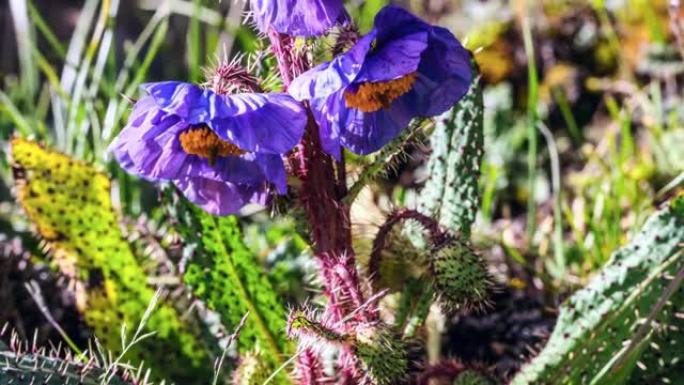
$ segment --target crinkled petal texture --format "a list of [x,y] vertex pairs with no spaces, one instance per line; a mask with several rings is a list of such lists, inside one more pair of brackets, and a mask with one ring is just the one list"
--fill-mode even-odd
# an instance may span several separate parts
[[[186,197],[212,214],[223,215],[234,213],[248,202],[265,204],[273,187],[280,195],[287,192],[287,181],[282,155],[290,150],[300,139],[306,123],[306,114],[302,107],[287,94],[267,95],[250,94],[221,96],[189,84],[177,82],[150,83],[143,87],[150,95],[142,98],[136,103],[126,125],[109,147],[122,168],[129,172],[151,181],[171,181],[184,193]],[[245,151],[240,155],[218,156],[211,164],[207,158],[186,153],[181,145],[180,134],[188,130],[205,125],[218,136]]]
[[[387,6],[376,15],[374,28],[345,53],[308,71],[293,81],[289,88],[290,93],[296,100],[309,100],[316,120],[320,127],[321,143],[326,151],[337,158],[341,157],[341,146],[359,154],[367,154],[378,150],[399,134],[413,118],[435,116],[447,110],[465,95],[472,80],[469,53],[449,31],[443,28],[429,25],[405,10],[394,6]],[[345,99],[345,92],[356,92],[362,84],[387,82],[402,78],[408,75],[416,76],[409,90],[393,100],[384,107],[372,112],[365,112],[355,108],[348,108]]]
[[343,5],[343,0],[250,0],[250,8],[258,29],[267,34],[271,28],[280,33],[295,36],[312,36],[321,35],[337,23],[345,24],[349,21],[349,17]]

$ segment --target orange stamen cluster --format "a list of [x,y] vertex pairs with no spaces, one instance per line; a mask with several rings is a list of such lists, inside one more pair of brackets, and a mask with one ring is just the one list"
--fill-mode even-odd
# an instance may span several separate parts
[[414,72],[399,78],[384,82],[366,82],[361,84],[355,92],[347,91],[344,94],[346,107],[358,109],[363,112],[373,112],[389,107],[390,103],[399,97],[410,91],[418,75]]
[[208,127],[203,126],[191,128],[181,133],[179,138],[182,149],[189,154],[198,156],[209,159],[209,165],[213,165],[218,157],[237,156],[244,154],[246,152],[235,145],[221,139]]

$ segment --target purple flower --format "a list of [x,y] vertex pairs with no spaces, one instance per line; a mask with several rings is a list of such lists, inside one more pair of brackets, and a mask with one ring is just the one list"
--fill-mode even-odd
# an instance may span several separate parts
[[149,94],[136,102],[127,124],[109,147],[121,166],[129,172],[151,181],[172,181],[188,199],[212,214],[225,215],[236,212],[247,203],[267,204],[272,186],[281,195],[288,189],[282,156],[296,145],[302,136],[307,118],[303,107],[286,94],[267,94],[249,93],[221,95],[188,83],[170,81],[145,84],[141,88]]
[[428,117],[438,115],[453,106],[467,91],[471,81],[470,54],[449,31],[443,28],[429,25],[403,9],[393,6],[387,6],[376,15],[373,29],[346,52],[327,62],[312,69],[294,80],[289,88],[290,95],[299,100],[309,100],[315,118],[319,125],[322,145],[325,151],[339,159],[342,145],[357,154],[366,154],[377,150],[397,136],[414,117]]
[[264,33],[268,33],[271,28],[280,33],[295,36],[313,36],[322,34],[336,23],[344,24],[350,19],[341,0],[250,0],[250,8],[258,28]]

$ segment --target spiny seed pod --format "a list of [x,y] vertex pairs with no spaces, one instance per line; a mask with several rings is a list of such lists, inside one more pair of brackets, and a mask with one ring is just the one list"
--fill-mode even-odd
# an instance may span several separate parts
[[466,370],[458,375],[454,380],[453,385],[494,385],[497,383],[488,377],[477,371],[473,370]]
[[466,309],[486,304],[487,295],[490,284],[490,279],[484,262],[475,252],[462,242],[454,241],[436,251],[431,260],[431,270],[434,288],[439,297],[445,311],[452,311],[458,309]]
[[260,352],[256,351],[254,352],[250,352],[242,355],[238,366],[233,373],[232,380],[232,385],[261,385],[267,380],[272,369],[269,366],[262,358]]
[[399,338],[388,328],[376,325],[365,327],[358,327],[356,331],[354,346],[357,356],[361,361],[367,382],[376,385],[390,385],[402,383],[405,379],[408,366],[407,351],[404,342]]

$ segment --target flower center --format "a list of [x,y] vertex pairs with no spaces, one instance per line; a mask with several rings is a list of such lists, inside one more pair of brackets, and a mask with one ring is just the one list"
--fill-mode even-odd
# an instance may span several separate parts
[[181,133],[179,138],[182,149],[188,154],[199,156],[208,159],[209,164],[213,166],[217,157],[238,156],[246,153],[234,144],[223,140],[216,135],[209,127],[203,125],[197,127],[191,128]]
[[346,91],[344,94],[346,107],[351,108],[356,108],[363,112],[374,112],[384,108],[388,108],[391,102],[408,92],[417,78],[417,74],[414,72],[399,78],[384,82],[365,82],[360,85],[356,91]]

